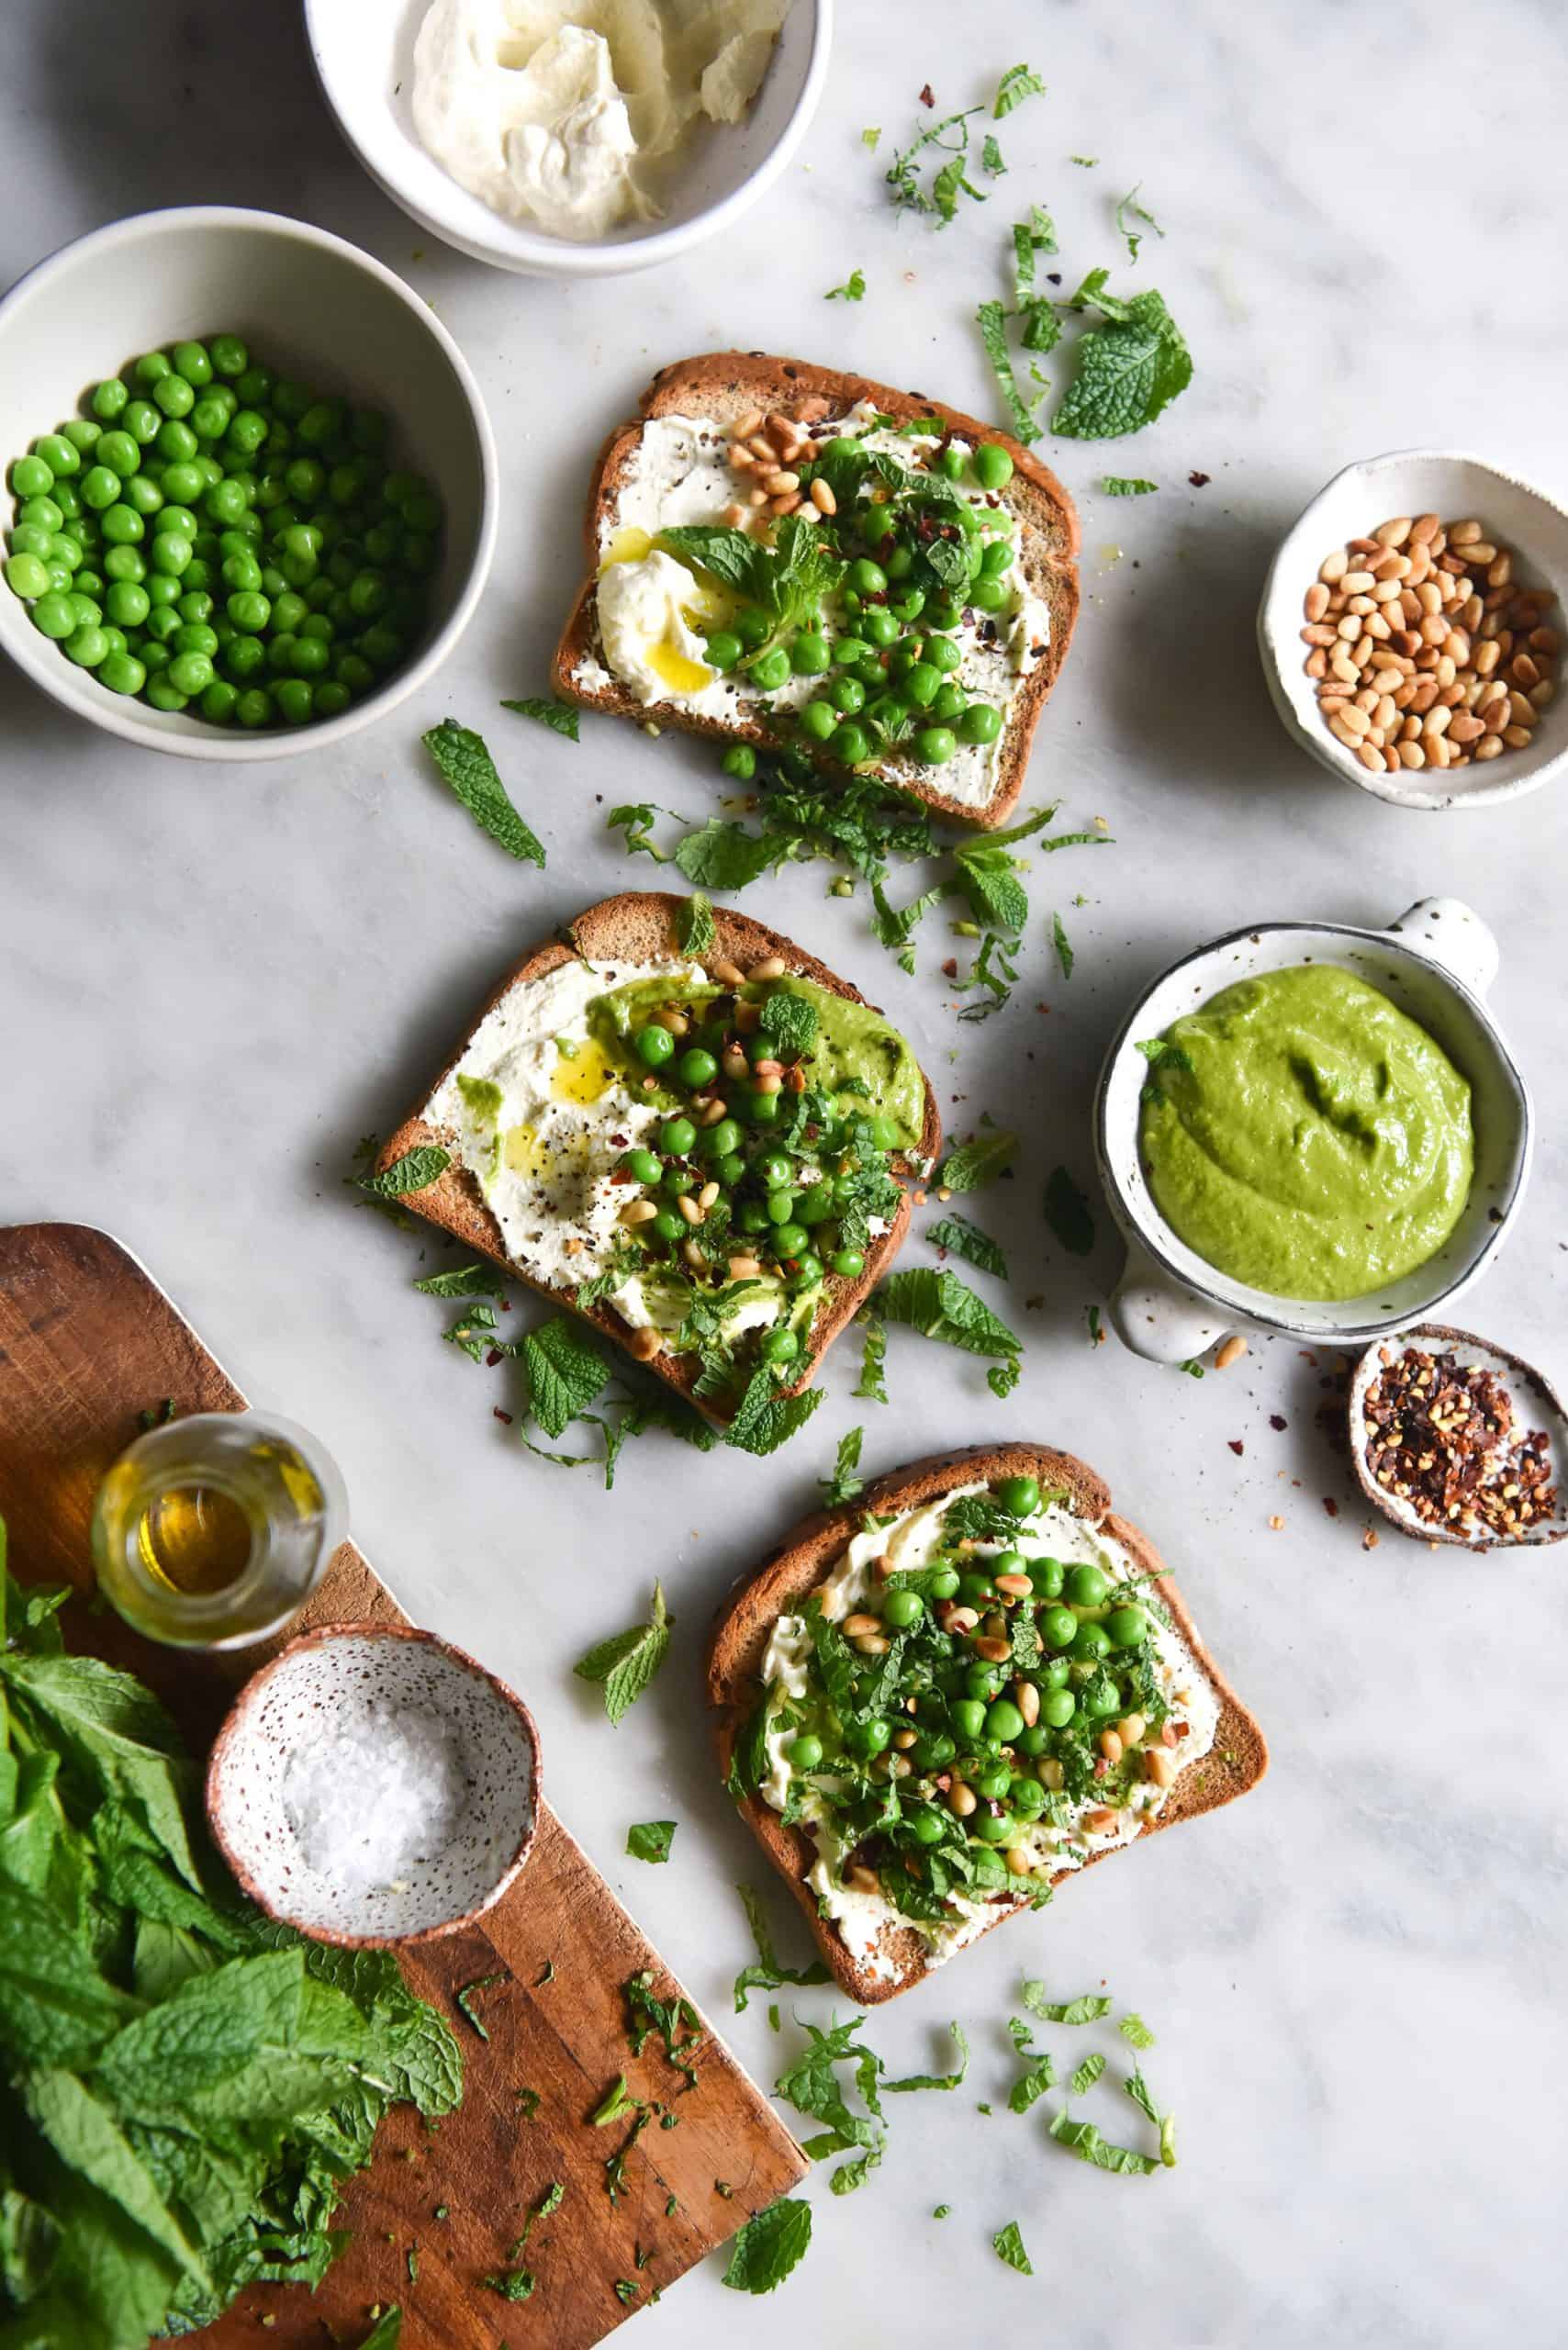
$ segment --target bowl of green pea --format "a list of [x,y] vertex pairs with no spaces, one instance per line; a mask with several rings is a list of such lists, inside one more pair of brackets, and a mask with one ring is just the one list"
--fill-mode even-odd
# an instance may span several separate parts
[[323,746],[380,716],[435,672],[472,616],[489,570],[497,526],[498,464],[478,385],[448,332],[387,268],[342,240],[282,215],[205,206],[142,215],[93,232],[39,263],[0,302],[0,645],[33,682],[74,714],[140,746],[202,759],[256,761]]

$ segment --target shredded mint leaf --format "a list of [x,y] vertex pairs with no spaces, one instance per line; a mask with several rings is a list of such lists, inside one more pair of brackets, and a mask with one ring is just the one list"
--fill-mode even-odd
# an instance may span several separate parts
[[838,299],[853,302],[859,302],[865,297],[866,283],[862,271],[856,267],[846,283],[830,290],[823,298],[828,300]]
[[1048,2134],[1079,2158],[1106,2171],[1120,2174],[1148,2176],[1160,2168],[1160,2162],[1130,2149],[1106,2143],[1094,2123],[1073,2121],[1065,2108],[1052,2118]]
[[1117,2030],[1135,2049],[1145,2050],[1156,2045],[1156,2036],[1140,2016],[1134,2011],[1129,2011],[1118,2020]]
[[498,1297],[504,1295],[507,1275],[498,1267],[475,1264],[436,1273],[416,1281],[412,1286],[420,1292],[448,1299],[476,1296]]
[[734,2238],[728,2265],[722,2281],[727,2287],[758,2295],[772,2291],[797,2266],[811,2243],[812,2207],[803,2200],[785,2199],[746,2221]]
[[1032,95],[1043,94],[1047,86],[1039,74],[1025,63],[1008,69],[1001,77],[992,108],[993,119],[1002,119]]
[[1094,1221],[1089,1202],[1063,1165],[1052,1169],[1045,1192],[1045,1217],[1059,1245],[1075,1256],[1087,1256],[1094,1248],[1096,1234]]
[[575,1318],[562,1314],[524,1337],[521,1346],[528,1380],[530,1412],[548,1437],[558,1440],[570,1422],[594,1403],[613,1376],[610,1364],[586,1326]]
[[502,700],[500,707],[537,721],[563,737],[576,744],[579,739],[579,711],[577,706],[554,698],[526,697]]
[[966,2035],[958,2023],[955,2020],[947,2025],[959,2054],[957,2070],[946,2074],[920,2074],[882,2083],[884,2093],[899,2093],[924,2090],[951,2091],[962,2086],[966,2077],[969,2060],[969,2049]]
[[1046,1996],[1046,1986],[1039,1979],[1029,1979],[1023,1984],[1021,1995],[1025,2005],[1041,2020],[1058,2024],[1080,2026],[1101,2019],[1108,2013],[1113,2003],[1108,1996],[1084,1995],[1065,2002],[1049,2002]]
[[384,2311],[360,2346],[360,2350],[397,2350],[400,2342],[401,2323],[401,2310],[397,2304]]
[[652,828],[659,814],[670,815],[673,821],[684,823],[686,820],[652,803],[623,803],[611,811],[607,819],[607,829],[621,829],[624,834],[624,845],[629,854],[645,853],[660,864],[672,861],[671,854],[660,848],[652,838]]
[[702,826],[685,834],[673,854],[673,861],[685,878],[695,887],[722,894],[741,890],[780,861],[779,846],[766,836],[751,834],[741,823],[712,817]]
[[725,1444],[758,1456],[773,1453],[806,1424],[823,1402],[825,1391],[818,1388],[793,1394],[779,1393],[772,1366],[764,1363],[753,1374],[724,1434]]
[[1164,238],[1165,232],[1150,211],[1137,202],[1140,183],[1120,200],[1116,207],[1115,218],[1117,229],[1126,242],[1129,263],[1136,263],[1142,241],[1141,235],[1128,228],[1129,218],[1140,220],[1160,239]]
[[1040,437],[1041,429],[1032,405],[1025,400],[1018,386],[1008,345],[1006,329],[1007,312],[1000,300],[981,302],[975,315],[980,337],[1008,414],[1014,437],[1026,447]]
[[734,2012],[745,2012],[751,1989],[775,1990],[787,1984],[806,1986],[829,1981],[828,1970],[819,1959],[800,1969],[783,1966],[778,1958],[761,1898],[752,1886],[742,1884],[735,1888],[745,1909],[758,1957],[741,1970],[734,1983]]
[[1018,2224],[1011,2221],[991,2238],[992,2248],[1005,2264],[1025,2276],[1032,2276],[1034,2272],[1023,2243]]
[[449,1153],[437,1145],[420,1145],[407,1152],[380,1173],[355,1178],[358,1188],[377,1199],[397,1199],[429,1187],[436,1181],[451,1163]]
[[962,1215],[952,1212],[926,1228],[924,1237],[929,1245],[948,1250],[981,1270],[1005,1281],[1010,1277],[1003,1251],[990,1237]]
[[575,1675],[602,1686],[605,1711],[612,1725],[618,1725],[631,1707],[647,1689],[667,1653],[673,1619],[667,1614],[661,1583],[655,1582],[651,1621],[633,1628],[594,1646],[574,1667]]
[[711,902],[704,893],[698,890],[678,910],[676,920],[678,939],[683,952],[699,959],[711,949],[717,934]]
[[1146,478],[1106,476],[1102,478],[1102,488],[1104,495],[1114,498],[1137,497],[1156,493],[1159,486],[1153,481]]
[[650,1863],[663,1863],[667,1862],[677,1825],[672,1819],[633,1824],[628,1830],[627,1854]]
[[1190,383],[1193,370],[1190,352],[1159,294],[1151,290],[1126,304],[1126,315],[1081,335],[1077,345],[1077,372],[1051,422],[1058,436],[1091,440],[1122,437],[1152,422]]
[[1105,2056],[1098,2052],[1093,2052],[1082,2061],[1071,2076],[1069,2085],[1069,2094],[1075,2096],[1085,2094],[1099,2079],[1104,2071],[1106,2064]]
[[486,1303],[477,1303],[442,1334],[445,1342],[455,1346],[476,1362],[482,1361],[494,1346],[498,1324],[494,1310]]
[[1070,979],[1075,958],[1074,952],[1067,936],[1059,912],[1052,912],[1052,937],[1064,980]]
[[856,1397],[886,1404],[889,1401],[884,1376],[886,1348],[885,1328],[880,1316],[867,1306],[857,1318],[864,1323],[865,1336],[860,1376],[852,1393]]
[[935,1180],[937,1187],[957,1193],[968,1193],[993,1181],[1012,1165],[1020,1144],[1017,1133],[997,1128],[983,1128],[951,1152],[937,1170]]
[[422,739],[442,775],[478,824],[513,857],[545,867],[545,850],[510,800],[487,745],[478,734],[448,718],[424,734]]
[[987,134],[983,143],[981,157],[982,169],[991,176],[1005,175],[1007,168],[998,142],[993,135]]
[[824,1508],[833,1509],[846,1504],[864,1490],[864,1482],[856,1473],[860,1459],[864,1430],[857,1427],[846,1432],[839,1441],[834,1472],[830,1477],[819,1480],[824,1496]]
[[869,151],[874,153],[881,137],[881,127],[869,127],[862,130],[861,140]]

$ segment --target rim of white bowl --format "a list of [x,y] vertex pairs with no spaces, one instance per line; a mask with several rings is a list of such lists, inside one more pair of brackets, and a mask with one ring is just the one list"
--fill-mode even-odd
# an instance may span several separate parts
[[[1472,466],[1552,512],[1568,526],[1568,509],[1556,498],[1519,475],[1470,451],[1417,447],[1388,451],[1342,465],[1304,507],[1281,541],[1268,571],[1258,608],[1257,632],[1260,655],[1275,710],[1294,739],[1329,771],[1393,805],[1430,812],[1464,812],[1521,798],[1540,789],[1568,763],[1568,744],[1527,775],[1506,776],[1459,797],[1431,789],[1417,771],[1400,769],[1399,776],[1372,774],[1321,725],[1309,726],[1299,711],[1285,669],[1286,643],[1272,609],[1287,566],[1295,565],[1314,513],[1351,476],[1372,480],[1384,468],[1417,463]],[[1568,603],[1568,590],[1554,588],[1560,602]],[[1314,563],[1305,584],[1317,576]]]
[[[369,177],[417,224],[473,260],[516,274],[567,278],[595,278],[633,273],[686,253],[736,219],[765,194],[791,161],[813,118],[825,84],[832,43],[834,0],[813,0],[812,47],[799,98],[773,146],[736,188],[691,218],[636,239],[577,242],[495,218],[498,242],[488,244],[438,211],[418,202],[366,153],[337,103],[318,39],[317,19],[334,0],[305,0],[306,36],[318,84],[342,138]],[[454,192],[468,204],[479,202],[453,182]]]
[[[1526,1080],[1486,1003],[1452,971],[1395,933],[1333,922],[1274,920],[1238,926],[1173,960],[1140,991],[1106,1050],[1095,1088],[1092,1134],[1103,1189],[1128,1243],[1142,1249],[1173,1285],[1225,1315],[1240,1315],[1250,1325],[1280,1335],[1305,1337],[1330,1345],[1372,1341],[1437,1315],[1439,1308],[1468,1289],[1489,1265],[1512,1229],[1533,1165],[1535,1109]],[[1121,1178],[1109,1133],[1109,1087],[1151,998],[1183,969],[1236,945],[1281,933],[1325,934],[1367,942],[1381,950],[1407,954],[1435,973],[1475,1015],[1518,1098],[1520,1144],[1518,1168],[1511,1188],[1480,1246],[1449,1284],[1418,1305],[1381,1316],[1347,1316],[1329,1330],[1293,1320],[1285,1310],[1291,1302],[1236,1281],[1229,1284],[1233,1295],[1209,1286],[1175,1259],[1167,1242],[1176,1237],[1149,1198],[1147,1216],[1135,1206]],[[1301,1302],[1353,1306],[1358,1300]]]
[[395,272],[353,242],[287,215],[245,206],[200,205],[161,207],[122,218],[66,242],[39,259],[0,298],[0,336],[4,335],[12,311],[52,275],[63,275],[81,256],[181,227],[250,228],[321,248],[344,258],[393,292],[441,349],[467,403],[478,446],[482,492],[478,533],[467,577],[446,621],[424,647],[378,689],[335,718],[249,735],[212,726],[200,735],[163,730],[134,715],[135,702],[107,696],[102,704],[73,689],[75,672],[60,677],[52,643],[0,639],[0,647],[32,682],[70,714],[141,747],[178,756],[230,763],[258,763],[319,749],[345,739],[388,712],[436,672],[466,629],[487,582],[498,531],[498,455],[487,410],[476,379],[452,334]]

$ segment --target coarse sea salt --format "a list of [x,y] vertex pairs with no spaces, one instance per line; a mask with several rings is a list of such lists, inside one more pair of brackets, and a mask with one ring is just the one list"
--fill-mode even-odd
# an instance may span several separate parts
[[304,1737],[288,1760],[282,1788],[284,1809],[308,1865],[351,1893],[400,1886],[415,1864],[439,1855],[460,1831],[468,1791],[461,1744],[452,1729],[431,1709],[391,1706],[380,1698],[356,1705],[351,1702]]

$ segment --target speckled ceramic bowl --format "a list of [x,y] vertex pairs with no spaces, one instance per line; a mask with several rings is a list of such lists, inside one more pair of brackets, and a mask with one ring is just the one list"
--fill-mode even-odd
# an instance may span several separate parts
[[[1226,1330],[1249,1327],[1332,1345],[1357,1346],[1422,1319],[1463,1293],[1490,1265],[1513,1227],[1530,1169],[1534,1110],[1524,1080],[1484,999],[1499,966],[1496,940],[1480,917],[1456,899],[1421,900],[1383,931],[1329,923],[1262,923],[1211,942],[1171,966],[1137,1002],[1108,1048],[1094,1107],[1096,1157],[1107,1200],[1128,1245],[1127,1263],[1111,1303],[1112,1320],[1124,1344],[1150,1360],[1170,1363],[1198,1357]],[[1466,1206],[1451,1235],[1433,1257],[1380,1292],[1332,1303],[1280,1298],[1223,1274],[1185,1244],[1160,1214],[1148,1190],[1139,1150],[1140,1102],[1149,1067],[1138,1046],[1237,981],[1314,961],[1344,968],[1381,990],[1434,1037],[1471,1084],[1476,1147],[1474,1175]]]
[[[1568,1536],[1568,1412],[1552,1382],[1526,1360],[1469,1332],[1438,1324],[1425,1323],[1398,1331],[1367,1348],[1353,1374],[1349,1395],[1349,1432],[1353,1469],[1364,1495],[1400,1530],[1415,1538],[1484,1551],[1554,1543]],[[1451,1354],[1463,1368],[1492,1371],[1510,1393],[1521,1430],[1542,1429],[1548,1437],[1559,1490],[1555,1510],[1516,1535],[1469,1534],[1428,1522],[1406,1501],[1377,1482],[1368,1463],[1369,1429],[1365,1411],[1368,1392],[1385,1364],[1411,1346],[1435,1355]]]
[[[244,1890],[264,1911],[317,1939],[347,1946],[384,1946],[431,1939],[468,1926],[498,1900],[521,1871],[534,1840],[540,1799],[539,1746],[535,1724],[524,1702],[467,1655],[428,1632],[403,1625],[362,1624],[319,1628],[294,1639],[241,1691],[213,1749],[207,1779],[207,1813],[217,1843]],[[429,1710],[455,1738],[465,1785],[463,1831],[404,1867],[395,1882],[361,1890],[336,1882],[330,1865],[313,1864],[303,1851],[285,1797],[289,1766],[300,1745],[327,1718],[338,1727],[376,1706]]]

